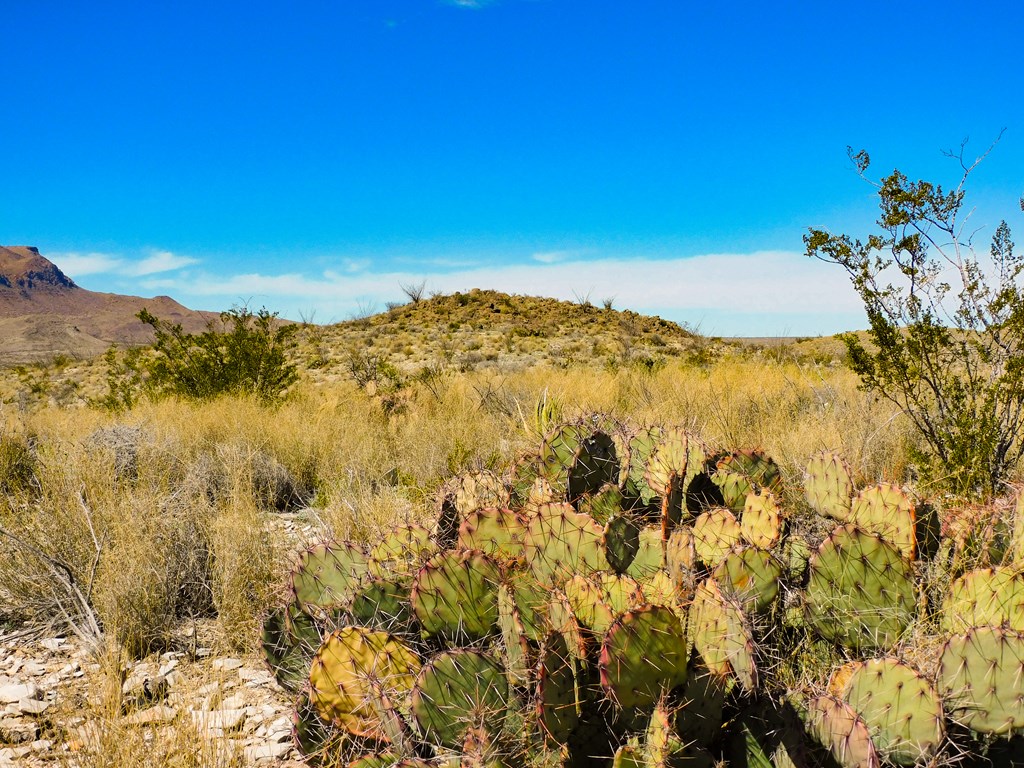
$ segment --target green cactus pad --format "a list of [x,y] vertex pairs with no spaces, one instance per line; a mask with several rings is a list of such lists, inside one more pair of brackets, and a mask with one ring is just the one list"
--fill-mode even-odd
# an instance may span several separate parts
[[410,587],[404,578],[378,578],[370,581],[357,592],[348,611],[355,621],[364,626],[394,633],[401,633],[409,630],[413,615],[410,600]]
[[601,683],[608,696],[625,710],[650,707],[657,701],[662,693],[685,682],[690,648],[680,619],[670,609],[660,606],[647,606],[627,612],[614,623],[605,636],[600,655],[599,667]]
[[923,764],[937,753],[944,735],[944,715],[940,698],[933,685],[912,668],[896,659],[885,658],[854,663],[840,697],[855,710],[868,727],[873,742],[884,759],[897,764],[910,766]]
[[370,553],[369,571],[372,575],[392,579],[399,576],[412,576],[437,549],[431,537],[431,533],[425,527],[415,524],[401,526],[387,533],[381,541],[374,546]]
[[509,704],[509,693],[505,670],[497,661],[487,654],[476,650],[462,649],[442,653],[423,666],[412,690],[412,712],[420,731],[429,743],[455,750],[461,749],[468,732],[479,729],[494,736],[500,732]]
[[1016,631],[1024,631],[1024,574],[1010,567],[976,569],[962,575],[954,581],[940,611],[941,628],[950,633],[965,632],[972,627],[989,626],[1001,626]]
[[668,576],[679,591],[685,594],[690,594],[695,586],[696,574],[699,565],[697,557],[692,529],[687,525],[674,530],[665,545],[665,563]]
[[531,667],[530,650],[518,609],[515,604],[513,593],[508,584],[503,583],[498,586],[498,624],[501,635],[504,664],[511,687],[527,685],[531,678]]
[[837,454],[830,451],[822,451],[811,458],[805,472],[805,496],[809,504],[816,512],[843,522],[851,522],[849,515],[854,488],[849,465]]
[[297,602],[304,610],[331,609],[347,606],[361,582],[368,574],[370,560],[363,548],[351,542],[320,543],[300,553],[298,564],[292,575],[292,593]]
[[565,744],[579,722],[586,694],[581,663],[569,650],[561,632],[552,632],[544,640],[540,654],[536,703],[538,718],[548,739],[558,744]]
[[741,541],[741,526],[732,512],[728,509],[722,508],[708,511],[698,516],[693,526],[694,546],[698,559],[710,569],[717,567],[726,556]]
[[620,512],[609,519],[605,525],[604,534],[606,559],[612,568],[617,572],[622,573],[626,572],[636,556],[640,546],[639,538],[640,527],[631,515]]
[[681,486],[687,473],[689,454],[689,437],[685,431],[679,428],[665,429],[648,458],[644,477],[647,485],[657,496],[664,497],[670,494],[673,486]]
[[580,623],[597,634],[603,634],[617,617],[630,608],[643,602],[643,594],[638,583],[630,577],[617,574],[599,573],[587,578],[576,576],[566,582],[564,592],[571,608]]
[[536,580],[530,571],[512,571],[506,575],[505,583],[511,591],[526,637],[533,642],[540,642],[547,631],[547,624],[546,615],[550,589]]
[[568,499],[579,500],[586,496],[596,494],[606,485],[610,485],[617,490],[619,474],[619,464],[614,442],[608,434],[598,431],[589,435],[582,440],[574,456],[568,475]]
[[389,742],[394,737],[389,728],[388,702],[402,697],[410,691],[420,667],[419,658],[408,646],[388,633],[352,626],[336,630],[327,638],[313,659],[310,671],[310,699],[321,719],[331,722],[349,734]]
[[494,630],[498,618],[497,587],[500,580],[500,569],[496,562],[477,550],[453,550],[435,556],[422,567],[414,580],[411,597],[413,609],[426,637],[439,636],[451,639],[479,639],[487,636]]
[[780,541],[782,534],[782,517],[780,509],[774,495],[766,489],[747,495],[740,521],[741,537],[754,547],[766,550],[775,547]]
[[526,533],[525,520],[520,514],[509,509],[495,508],[481,508],[466,516],[460,525],[456,548],[466,550],[479,550],[501,562],[512,562],[522,556],[522,543]]
[[640,582],[645,581],[664,569],[665,565],[665,543],[662,537],[662,531],[660,527],[654,526],[646,526],[640,529],[638,539],[638,550],[634,558],[624,573]]
[[689,593],[681,592],[665,572],[659,572],[642,582],[641,589],[645,602],[654,605],[659,605],[671,608],[675,612],[684,620],[686,613],[685,606]]
[[773,460],[761,451],[754,449],[744,449],[736,451],[721,458],[716,463],[712,479],[722,493],[726,507],[737,513],[742,513],[748,494],[760,488],[775,492],[781,488],[781,474],[778,467]]
[[912,565],[894,547],[877,536],[849,524],[835,529],[812,556],[808,564],[809,575],[806,596],[806,613],[808,622],[825,639],[854,650],[889,649],[897,643],[915,617],[917,605]]
[[576,574],[584,575],[609,568],[605,552],[603,529],[589,516],[576,512],[569,504],[554,504],[542,507],[535,516],[529,520],[523,548],[526,563],[538,582],[552,586],[561,586],[569,578]]
[[568,490],[569,472],[573,464],[576,453],[586,436],[585,431],[581,426],[572,424],[558,426],[545,437],[540,448],[539,465],[540,476],[549,482],[556,495],[564,497]]
[[820,696],[809,700],[807,707],[806,725],[809,733],[821,744],[828,749],[832,756],[842,768],[880,768],[881,762],[866,725],[853,709],[843,701],[830,696]]
[[579,498],[578,510],[590,516],[601,525],[607,525],[611,520],[621,516],[626,504],[624,497],[620,489],[615,484],[607,484],[598,490],[595,494]]
[[629,458],[627,478],[625,484],[626,496],[639,499],[643,506],[649,505],[659,494],[649,487],[646,478],[647,463],[663,435],[663,430],[659,427],[640,428],[628,441],[628,454]]
[[289,691],[297,691],[307,682],[310,663],[321,642],[320,632],[312,618],[300,610],[294,602],[271,610],[265,618],[261,634],[261,644],[264,657],[280,685]]
[[614,620],[615,616],[612,608],[605,599],[604,592],[599,584],[592,578],[588,579],[581,576],[575,576],[567,581],[564,587],[564,592],[573,614],[581,625],[598,634],[603,634],[610,626]]
[[938,677],[938,687],[944,698],[946,709],[952,719],[978,733],[1005,735],[1024,730],[1024,634],[995,627],[977,627],[964,634],[951,637],[947,642],[942,653]]
[[706,668],[723,679],[733,675],[748,692],[756,691],[758,683],[758,671],[754,656],[755,644],[752,631],[739,603],[722,593],[720,586],[714,579],[707,579],[698,586],[690,610],[690,628],[694,646]]
[[565,642],[569,653],[583,665],[587,664],[590,654],[592,636],[576,616],[572,606],[563,592],[555,591],[550,596],[546,610],[546,623],[549,630],[561,634]]
[[654,768],[668,768],[677,764],[685,751],[686,745],[675,728],[675,713],[668,707],[664,698],[656,704],[647,726],[644,743],[645,764]]
[[747,611],[760,612],[766,611],[778,596],[780,581],[782,574],[782,565],[769,552],[752,547],[736,547],[726,556],[713,572],[713,576],[725,594],[735,596]]
[[915,505],[898,486],[883,483],[863,489],[853,501],[850,511],[850,522],[865,530],[877,534],[897,548],[905,558],[912,560],[917,556],[917,538]]

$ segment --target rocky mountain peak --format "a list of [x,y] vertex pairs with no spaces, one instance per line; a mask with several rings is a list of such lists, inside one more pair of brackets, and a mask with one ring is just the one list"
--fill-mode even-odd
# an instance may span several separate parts
[[25,292],[32,292],[40,290],[67,290],[79,287],[53,263],[39,254],[38,248],[31,246],[0,246],[0,288],[10,288]]

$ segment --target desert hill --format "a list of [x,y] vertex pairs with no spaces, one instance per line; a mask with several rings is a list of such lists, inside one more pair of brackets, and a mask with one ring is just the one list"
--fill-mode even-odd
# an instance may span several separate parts
[[585,301],[570,302],[551,298],[507,294],[496,290],[473,289],[469,292],[435,296],[392,307],[383,312],[316,329],[312,334],[308,328],[305,337],[318,349],[324,367],[344,368],[354,357],[379,359],[407,372],[442,363],[465,370],[483,367],[521,368],[539,364],[578,364],[602,366],[610,361],[650,360],[688,354],[704,345],[699,337],[674,322],[629,311],[597,306]]
[[100,354],[111,344],[142,344],[152,340],[151,330],[134,317],[144,306],[157,316],[181,324],[188,330],[201,331],[211,314],[190,310],[167,296],[145,298],[89,291],[78,286],[55,265],[31,246],[0,246],[0,365],[46,360],[60,353],[82,358]]

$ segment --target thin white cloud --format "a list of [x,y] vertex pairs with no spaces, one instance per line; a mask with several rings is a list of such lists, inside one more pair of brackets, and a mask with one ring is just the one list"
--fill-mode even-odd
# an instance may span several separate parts
[[199,259],[177,255],[168,251],[153,251],[150,256],[139,261],[126,263],[124,273],[133,276],[141,276],[178,270],[199,263]]
[[402,299],[400,285],[428,279],[428,292],[448,293],[488,287],[510,293],[549,296],[570,301],[589,294],[596,301],[606,296],[615,296],[615,307],[658,314],[680,322],[705,323],[704,332],[725,335],[809,335],[833,332],[863,324],[863,310],[841,269],[815,261],[798,252],[767,251],[747,254],[711,254],[682,258],[608,258],[470,268],[441,273],[405,272],[343,274],[335,271],[316,276],[293,273],[273,275],[250,273],[221,277],[204,273],[145,282],[145,287],[167,291],[183,303],[201,308],[216,308],[213,304],[228,306],[241,298],[294,318],[314,310],[318,317],[346,318],[360,305]]
[[107,254],[94,252],[83,254],[75,252],[53,254],[49,258],[66,274],[75,279],[90,275],[114,273],[124,264],[123,259]]
[[494,0],[444,0],[445,4],[452,5],[457,7],[473,9],[479,9],[487,6],[493,4]]
[[531,258],[535,261],[545,264],[551,264],[568,260],[581,255],[581,252],[569,250],[555,250],[544,252],[536,252],[532,254]]
[[124,277],[140,277],[149,275],[176,271],[199,263],[198,259],[179,255],[163,250],[150,250],[149,255],[139,259],[134,259],[102,253],[93,253],[81,254],[76,252],[56,253],[49,257],[62,271],[75,279],[92,275],[108,275]]

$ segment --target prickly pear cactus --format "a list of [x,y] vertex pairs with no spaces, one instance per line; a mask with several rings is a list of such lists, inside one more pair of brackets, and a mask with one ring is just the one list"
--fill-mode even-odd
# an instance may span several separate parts
[[849,524],[835,529],[811,557],[808,566],[809,575],[806,596],[806,613],[808,622],[824,638],[855,651],[891,648],[898,642],[916,616],[917,598],[912,566],[897,549],[877,536]]

